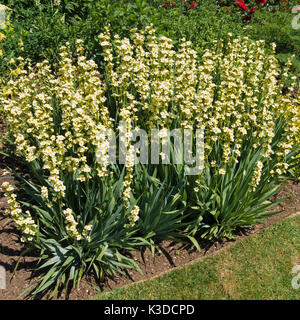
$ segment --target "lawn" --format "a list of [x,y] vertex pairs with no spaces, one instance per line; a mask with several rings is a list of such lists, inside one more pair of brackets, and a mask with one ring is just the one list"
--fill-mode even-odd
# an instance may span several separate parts
[[101,300],[130,300],[147,299],[160,300],[177,299],[181,300],[192,299],[201,299],[209,300],[214,299],[279,300],[300,299],[300,290],[294,290],[291,283],[293,278],[292,269],[295,265],[300,264],[300,216],[288,218],[252,236],[235,243],[214,254],[192,264],[170,272],[154,279],[120,288],[100,295],[94,298]]

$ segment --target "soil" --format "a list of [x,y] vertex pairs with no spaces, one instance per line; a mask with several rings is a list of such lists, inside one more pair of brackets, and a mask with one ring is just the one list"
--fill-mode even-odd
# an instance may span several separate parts
[[[183,246],[183,244],[174,243],[170,241],[164,241],[159,244],[154,258],[149,247],[144,249],[130,253],[144,273],[142,274],[134,270],[127,271],[126,275],[117,275],[112,278],[108,278],[105,282],[100,284],[95,282],[92,277],[89,281],[85,278],[81,281],[80,289],[74,289],[67,295],[63,292],[58,294],[54,299],[84,300],[90,299],[102,290],[109,290],[139,281],[143,281],[160,275],[172,269],[184,266],[211,254],[246,236],[250,236],[255,233],[275,223],[280,220],[295,214],[300,213],[300,183],[288,181],[277,196],[276,200],[284,198],[288,198],[287,200],[277,205],[274,209],[283,211],[273,216],[267,218],[265,222],[256,226],[256,227],[241,231],[237,236],[236,240],[202,241],[200,244],[202,251],[198,252],[195,248]],[[40,277],[36,271],[38,264],[38,254],[28,254],[21,258],[21,254],[24,249],[24,244],[19,241],[19,233],[14,224],[4,211],[7,207],[7,203],[0,188],[0,263],[6,270],[6,290],[0,290],[0,300],[33,299],[32,297],[24,296],[18,298],[21,292],[36,281]],[[13,182],[12,176],[2,168],[0,170],[0,185],[5,181]],[[17,270],[13,276],[14,269],[20,257],[20,261]],[[46,297],[36,297],[36,299],[46,299]]]
[[[265,222],[247,230],[241,230],[237,235],[236,240],[202,241],[200,245],[202,249],[200,253],[193,247],[187,247],[182,244],[165,241],[161,242],[157,249],[154,258],[149,248],[144,248],[138,251],[131,252],[132,258],[138,263],[143,273],[143,275],[134,270],[127,271],[126,275],[117,275],[112,278],[107,278],[105,282],[100,284],[95,282],[91,276],[89,280],[85,278],[81,281],[79,289],[73,289],[67,296],[63,291],[54,297],[55,300],[86,300],[91,298],[103,290],[109,290],[136,282],[144,281],[150,278],[156,277],[172,269],[181,267],[194,262],[204,257],[212,254],[241,239],[246,236],[250,236],[263,229],[291,215],[300,214],[300,182],[288,181],[283,187],[277,196],[271,201],[287,198],[284,202],[276,205],[272,210],[278,211],[282,212],[270,217],[265,220]],[[21,254],[24,249],[24,244],[19,241],[19,233],[14,224],[8,216],[6,212],[7,202],[0,187],[0,263],[6,270],[6,289],[0,290],[0,300],[33,299],[31,296],[26,296],[18,297],[25,289],[36,281],[39,277],[37,270],[39,255],[36,253],[27,254],[21,257]],[[6,181],[13,183],[14,179],[10,172],[5,169],[6,158],[0,158],[0,185]],[[19,259],[20,261],[17,270],[13,273]],[[48,297],[35,297],[35,299],[45,299]],[[0,121],[0,134],[3,129]]]

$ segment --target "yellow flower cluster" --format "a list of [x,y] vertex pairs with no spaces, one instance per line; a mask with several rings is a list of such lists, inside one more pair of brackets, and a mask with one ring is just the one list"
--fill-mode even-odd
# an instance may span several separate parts
[[75,238],[78,241],[82,240],[84,238],[90,241],[89,231],[93,228],[92,227],[91,225],[86,225],[83,230],[83,233],[81,234],[78,232],[77,227],[78,223],[75,220],[73,211],[69,208],[68,208],[64,210],[63,209],[63,214],[66,220],[67,226],[66,224],[66,229],[71,238]]
[[[296,107],[297,116],[296,118],[295,125],[297,129],[296,129],[298,133],[296,136],[296,140],[299,146],[300,146],[300,133],[299,135],[300,129],[300,96],[298,96],[298,99]],[[296,168],[296,173],[299,180],[300,180],[300,167]],[[299,162],[300,160],[300,154],[297,156],[298,160]]]
[[77,241],[79,241],[83,238],[82,237],[77,230],[77,228],[76,228],[78,224],[75,220],[72,210],[68,208],[68,209],[63,210],[63,215],[64,215],[67,222],[66,230],[72,238],[76,238]]
[[44,185],[41,189],[41,193],[42,197],[46,200],[48,200],[49,196],[47,187],[44,187]]
[[28,241],[32,241],[37,232],[37,226],[31,216],[30,212],[28,211],[27,210],[24,214],[21,209],[20,205],[16,199],[16,195],[14,192],[15,188],[7,182],[4,182],[1,187],[5,189],[5,195],[7,199],[9,206],[9,211],[10,215],[16,224],[18,229],[20,230],[22,234],[21,241],[23,242]]
[[[199,63],[198,58],[189,41],[182,39],[179,50],[175,52],[171,40],[164,37],[157,38],[151,25],[143,31],[132,30],[132,42],[126,38],[121,40],[117,35],[112,41],[108,29],[99,36],[103,47],[109,83],[117,104],[121,120],[128,121],[131,126],[147,129],[156,128],[197,128],[205,130],[205,158],[209,159],[210,152],[216,142],[223,148],[222,159],[212,159],[211,165],[218,168],[218,174],[226,174],[225,168],[228,163],[239,161],[242,145],[251,133],[254,140],[253,147],[263,146],[263,157],[267,159],[275,156],[278,161],[273,173],[278,174],[284,173],[287,168],[285,159],[295,141],[298,134],[297,122],[297,111],[295,101],[290,95],[282,96],[281,92],[292,60],[288,61],[282,73],[275,55],[275,43],[271,54],[266,53],[264,41],[251,42],[247,37],[234,39],[229,34],[226,40],[215,41],[212,50],[206,50]],[[291,126],[287,126],[282,142],[273,150],[271,145],[274,137],[274,120],[282,113]],[[293,77],[291,91],[297,78]],[[127,187],[131,183],[126,181]]]
[[[7,37],[2,33],[0,31],[0,42],[4,39]],[[0,49],[0,58],[3,54],[3,50]]]
[[135,205],[133,209],[130,212],[129,219],[129,223],[124,226],[128,228],[130,227],[133,227],[135,225],[139,218],[139,213],[140,209],[139,206]]
[[[47,61],[37,64],[35,68],[29,66],[28,70],[24,70],[24,64],[22,58],[18,58],[20,72],[12,75],[6,86],[2,91],[1,100],[1,110],[8,123],[12,135],[16,142],[17,154],[23,156],[29,163],[40,158],[43,162],[43,169],[49,170],[49,182],[62,198],[65,192],[65,187],[60,177],[65,172],[74,172],[79,180],[84,181],[90,177],[91,169],[87,160],[89,153],[95,158],[94,149],[102,149],[98,137],[98,131],[111,125],[112,121],[109,117],[108,109],[104,106],[105,98],[104,94],[105,86],[98,73],[96,64],[92,61],[86,61],[86,57],[80,56],[76,68],[69,57],[69,48],[66,46],[61,48],[61,65],[57,78],[52,74]],[[99,164],[97,171],[99,176],[106,174],[107,167]],[[55,126],[61,118],[60,129]],[[82,47],[78,47],[78,52],[82,51]]]
[[[45,173],[48,177],[48,181],[55,194],[52,200],[59,199],[62,206],[64,205],[64,198],[66,190],[62,177],[67,174],[73,174],[76,180],[84,181],[91,178],[91,164],[99,177],[107,174],[108,163],[104,164],[97,163],[95,150],[107,149],[105,142],[99,140],[99,133],[105,128],[110,128],[113,122],[110,118],[108,109],[104,106],[106,86],[97,70],[97,66],[94,61],[86,59],[83,55],[82,41],[78,40],[77,45],[78,62],[75,64],[71,59],[69,44],[61,48],[61,62],[56,75],[52,73],[48,61],[44,61],[34,66],[25,66],[21,57],[11,61],[14,66],[10,78],[1,89],[0,98],[0,114],[6,120],[10,134],[16,144],[16,154],[26,159],[29,163],[37,159],[39,160]],[[49,196],[49,189],[44,186],[41,190],[41,194],[46,201]]]
[[261,177],[261,175],[263,167],[263,163],[260,161],[258,161],[256,165],[256,167],[254,171],[251,183],[252,189],[254,192],[260,181]]
[[[263,158],[276,158],[277,164],[272,173],[281,174],[287,170],[286,157],[298,136],[299,106],[290,95],[282,96],[281,92],[291,61],[282,74],[275,56],[275,46],[271,54],[266,53],[263,41],[251,42],[247,37],[234,39],[229,34],[228,39],[215,41],[212,50],[206,50],[202,57],[198,57],[190,42],[182,38],[177,51],[173,46],[172,41],[165,37],[156,37],[152,24],[141,31],[131,30],[131,40],[115,35],[112,40],[108,27],[99,37],[103,50],[107,79],[102,77],[95,62],[85,58],[81,40],[77,40],[76,61],[73,57],[68,43],[61,48],[58,72],[53,73],[47,60],[25,69],[22,57],[13,62],[15,66],[10,78],[0,92],[0,110],[7,122],[10,133],[16,145],[16,153],[30,162],[39,159],[54,191],[63,203],[66,189],[61,177],[70,173],[79,181],[88,181],[96,174],[100,177],[107,176],[109,163],[96,161],[98,153],[105,159],[108,149],[107,139],[100,137],[100,132],[117,127],[127,153],[123,198],[128,208],[132,190],[131,186],[134,176],[134,148],[130,140],[133,128],[152,129],[204,129],[205,157],[221,176],[226,174],[226,166],[239,161],[244,141],[253,140],[253,149],[263,145]],[[274,135],[274,121],[281,113],[289,124],[279,145],[271,146]],[[76,231],[76,223],[71,212],[65,211],[65,216],[68,221],[68,229],[75,238],[82,236]],[[259,183],[261,166],[259,161],[252,182],[253,188]],[[217,143],[222,149],[222,155],[217,159],[210,154]],[[132,211],[132,222],[138,218],[138,207]],[[46,200],[49,190],[44,188],[41,193]],[[112,102],[110,111],[106,99],[110,95]],[[127,127],[117,126],[122,121]]]

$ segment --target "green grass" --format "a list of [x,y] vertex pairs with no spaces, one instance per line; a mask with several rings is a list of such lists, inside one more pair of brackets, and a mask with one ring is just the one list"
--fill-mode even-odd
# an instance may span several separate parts
[[294,276],[291,272],[294,265],[300,264],[300,216],[286,219],[250,237],[245,238],[222,250],[193,264],[180,269],[174,270],[159,277],[142,283],[138,283],[103,293],[94,299],[109,300],[114,299],[131,300],[152,299],[156,300],[165,299],[245,299],[249,300],[254,299],[264,300],[269,299],[275,300],[280,299],[300,299],[300,289],[296,290],[292,288],[291,281]]

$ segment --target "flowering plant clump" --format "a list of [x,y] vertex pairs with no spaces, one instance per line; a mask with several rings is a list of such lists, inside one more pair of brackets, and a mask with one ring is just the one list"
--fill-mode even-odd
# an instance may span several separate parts
[[[42,292],[53,285],[55,294],[61,282],[66,285],[68,279],[76,286],[84,273],[92,269],[99,279],[125,268],[139,268],[124,252],[163,239],[189,239],[197,246],[196,236],[210,238],[223,236],[232,237],[236,228],[254,225],[269,214],[266,210],[272,205],[267,199],[278,191],[278,178],[283,177],[295,162],[297,127],[297,107],[300,102],[289,93],[283,96],[282,91],[291,61],[282,70],[273,52],[266,54],[263,41],[252,42],[247,37],[234,39],[229,34],[227,39],[215,41],[212,50],[206,50],[200,60],[190,41],[181,39],[178,51],[174,48],[172,40],[163,36],[157,37],[152,25],[143,30],[131,29],[131,38],[112,37],[108,28],[99,36],[105,63],[104,77],[99,71],[95,62],[85,58],[81,39],[76,41],[77,48],[73,55],[68,43],[60,50],[60,62],[56,72],[52,71],[47,60],[27,68],[22,57],[12,62],[11,75],[1,89],[0,111],[7,124],[12,153],[27,165],[34,179],[29,181],[21,177],[18,187],[29,195],[30,202],[18,202],[10,187],[6,186],[12,216],[19,225],[25,241],[30,241],[30,245],[41,250],[46,261],[40,268],[50,268],[46,276],[39,281],[34,293]],[[133,130],[141,128],[146,131],[159,130],[159,138],[166,137],[167,130],[177,129],[203,132],[204,146],[198,175],[187,175],[187,164],[136,163],[136,148],[132,138]],[[126,161],[110,163],[108,155],[109,137],[102,133],[115,131],[126,152]],[[27,206],[31,212],[22,213],[21,206]],[[291,77],[292,90],[296,79]],[[162,160],[168,155],[160,152]]]
[[[274,10],[278,10],[278,8],[283,8],[283,10],[289,10],[288,3],[286,0],[228,0],[217,0],[216,2],[223,7],[234,7],[239,9],[243,13],[247,15],[253,14],[258,9],[267,9],[271,11]],[[201,2],[196,0],[195,1],[191,0],[179,0],[175,1],[163,1],[162,6],[167,9],[175,8],[178,5],[184,5],[186,10],[195,9],[198,7],[201,7]]]
[[[276,1],[268,0],[228,0],[227,1],[221,0],[223,1],[219,1],[219,5],[224,7],[234,7],[238,9],[242,14],[244,23],[245,22],[250,21],[252,16],[253,16],[256,11],[265,10],[272,12],[278,11],[279,10],[283,10],[287,11],[291,9],[290,8],[286,0],[274,0]],[[295,3],[296,5],[296,1],[294,1]]]
[[24,242],[28,241],[32,241],[34,236],[36,236],[37,232],[37,226],[32,218],[30,212],[27,210],[24,214],[19,203],[16,199],[17,197],[14,192],[15,188],[7,182],[6,182],[1,185],[5,190],[5,195],[8,201],[9,207],[9,212],[11,217],[16,224],[18,228],[22,234],[21,241]]
[[[295,124],[298,129],[298,132],[300,132],[300,104],[298,100],[297,110],[298,110]],[[296,175],[300,181],[300,168],[299,164],[296,168]],[[300,146],[300,134],[298,134],[296,140],[297,138],[297,142]],[[300,158],[300,153],[298,156],[299,160]]]
[[[0,46],[1,45],[1,41],[2,41],[7,37],[2,33],[0,31]],[[1,46],[0,47],[0,59],[3,55],[3,49],[2,51]]]

